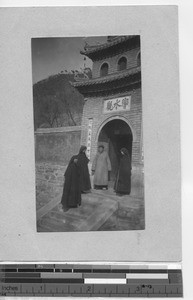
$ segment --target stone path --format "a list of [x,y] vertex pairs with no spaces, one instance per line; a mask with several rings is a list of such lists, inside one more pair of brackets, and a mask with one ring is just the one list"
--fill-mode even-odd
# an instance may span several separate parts
[[109,218],[118,208],[118,203],[110,199],[104,199],[98,195],[92,194],[92,197],[87,195],[83,195],[82,203],[81,207],[70,209],[66,212],[61,211],[59,204],[55,205],[51,210],[39,219],[38,224],[38,231],[55,231],[59,232],[64,231],[85,231],[98,230]]
[[117,197],[112,190],[102,191],[95,190],[91,193],[82,195],[82,204],[80,207],[71,209],[66,212],[61,211],[59,203],[60,203],[61,198],[57,197],[49,202],[43,207],[40,208],[37,212],[37,228],[38,232],[59,232],[78,231],[117,230],[121,230],[144,229],[144,204],[143,199],[138,199],[127,196]]

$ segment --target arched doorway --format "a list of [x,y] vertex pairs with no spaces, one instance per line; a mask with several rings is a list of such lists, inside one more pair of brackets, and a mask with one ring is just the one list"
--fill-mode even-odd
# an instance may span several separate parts
[[121,71],[126,69],[127,67],[127,61],[126,57],[121,57],[118,62],[118,71]]
[[109,65],[107,63],[103,63],[100,69],[100,77],[102,77],[108,75]]
[[112,168],[111,177],[110,175],[111,186],[114,181],[116,177],[116,174],[118,169],[120,157],[120,150],[123,146],[124,147],[129,151],[130,155],[131,158],[132,156],[132,144],[133,138],[131,129],[128,124],[124,121],[120,119],[114,119],[105,124],[100,131],[98,138],[98,144],[103,144],[110,157]]

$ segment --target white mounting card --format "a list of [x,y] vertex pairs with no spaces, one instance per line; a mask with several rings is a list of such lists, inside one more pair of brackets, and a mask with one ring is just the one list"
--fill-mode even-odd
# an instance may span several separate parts
[[[27,8],[0,8],[1,61],[1,140],[1,194],[0,225],[1,260],[6,261],[124,261],[138,262],[142,261],[173,262],[181,260],[181,185],[180,162],[180,124],[179,101],[178,36],[178,11],[176,6],[137,6],[107,7],[49,7]],[[145,202],[145,229],[132,231],[62,232],[57,232],[40,233],[36,231],[35,174],[33,110],[31,48],[31,39],[39,37],[64,37],[107,36],[111,35],[140,35],[141,40],[143,120]]]

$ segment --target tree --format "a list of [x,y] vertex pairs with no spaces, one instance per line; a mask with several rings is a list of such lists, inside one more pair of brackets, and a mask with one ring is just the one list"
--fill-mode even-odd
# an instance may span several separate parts
[[55,96],[51,96],[47,95],[49,96],[44,96],[42,100],[43,107],[42,112],[42,116],[45,122],[45,124],[48,124],[50,128],[51,127],[59,127],[61,112],[61,103],[59,99]]
[[[57,97],[60,102],[62,105],[62,111],[66,114],[69,121],[70,121],[71,120],[73,125],[74,125],[75,127],[76,123],[73,117],[73,114],[70,107],[67,97],[65,94],[65,91],[57,93]],[[69,125],[71,125],[70,122],[69,123]]]
[[81,118],[84,100],[83,96],[73,87],[71,85],[69,81],[74,81],[74,74],[66,74],[60,73],[34,84],[33,89],[34,116],[34,125],[35,129],[42,127],[53,127],[81,125]]

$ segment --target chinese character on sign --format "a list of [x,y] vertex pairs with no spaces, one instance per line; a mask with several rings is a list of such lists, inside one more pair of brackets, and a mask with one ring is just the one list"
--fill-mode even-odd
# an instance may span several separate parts
[[126,97],[122,99],[122,105],[125,110],[126,108],[129,104],[129,99]]
[[123,106],[120,104],[120,100],[119,99],[115,99],[117,100],[113,103],[110,99],[107,103],[107,110],[110,110],[111,111],[115,109],[115,110],[119,109],[117,108]]
[[118,107],[119,107],[123,106],[120,104],[120,100],[118,99],[117,98],[114,104],[114,107],[117,111]]
[[113,109],[112,106],[112,101],[108,101],[107,104],[107,110],[112,110]]
[[126,97],[122,97],[108,100],[104,101],[104,107],[103,109],[104,113],[107,113],[119,111],[126,111],[130,110],[130,106],[131,96],[124,96]]

